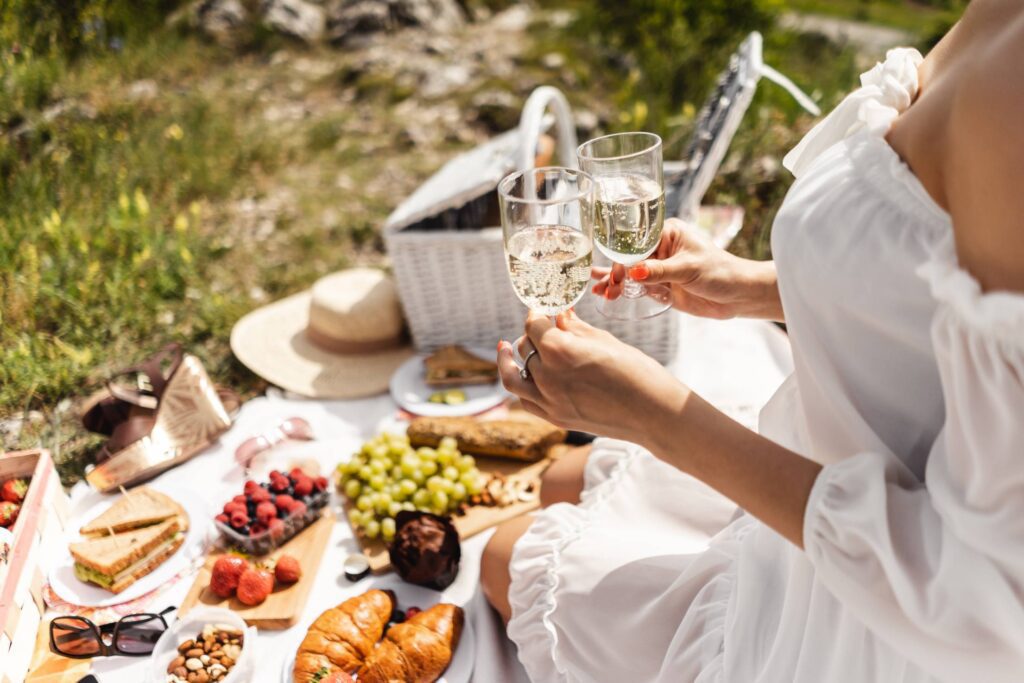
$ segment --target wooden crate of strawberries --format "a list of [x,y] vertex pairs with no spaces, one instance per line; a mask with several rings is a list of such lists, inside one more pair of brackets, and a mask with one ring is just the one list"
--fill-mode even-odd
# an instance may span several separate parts
[[45,609],[42,597],[42,587],[45,581],[44,562],[63,541],[70,507],[49,453],[45,449],[0,454],[0,524],[14,533],[7,543],[0,542],[0,683],[15,683],[25,679],[35,645],[37,632]]

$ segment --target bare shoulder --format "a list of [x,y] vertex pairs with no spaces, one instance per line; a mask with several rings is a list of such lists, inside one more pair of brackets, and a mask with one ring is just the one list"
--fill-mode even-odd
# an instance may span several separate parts
[[946,179],[946,191],[955,231],[958,255],[962,264],[987,290],[1005,290],[1024,292],[1024,4],[1015,3],[1020,10],[1004,17],[1000,27],[993,26],[974,38],[958,58],[963,68],[950,122],[951,151]]

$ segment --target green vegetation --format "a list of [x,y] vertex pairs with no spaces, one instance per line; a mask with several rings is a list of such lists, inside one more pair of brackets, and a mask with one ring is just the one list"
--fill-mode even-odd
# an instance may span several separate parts
[[[78,477],[94,443],[75,424],[74,408],[113,370],[132,364],[174,339],[202,358],[214,378],[252,396],[263,385],[234,361],[227,343],[232,324],[249,309],[307,286],[316,278],[351,263],[383,263],[378,227],[392,207],[450,155],[478,138],[460,134],[459,125],[494,131],[514,124],[518,109],[477,102],[477,96],[497,92],[519,103],[531,88],[547,81],[567,91],[575,106],[596,113],[602,130],[650,129],[666,137],[668,158],[678,157],[692,127],[694,116],[728,54],[750,29],[765,33],[765,60],[790,76],[828,109],[852,86],[864,64],[854,48],[776,28],[779,13],[792,8],[875,20],[902,27],[937,25],[955,15],[959,5],[935,9],[896,0],[816,2],[812,0],[630,0],[615,4],[565,0],[555,4],[574,12],[575,22],[552,22],[542,15],[526,33],[514,74],[500,73],[443,97],[467,123],[406,130],[408,107],[423,108],[416,79],[400,78],[345,51],[298,46],[255,26],[230,48],[217,45],[166,17],[181,4],[176,0],[70,0],[58,3],[11,0],[0,9],[0,259],[0,449],[43,443],[55,449],[66,482]],[[790,181],[779,160],[813,122],[780,88],[764,83],[747,115],[707,200],[742,205],[748,218],[735,250],[761,258],[769,256],[769,225]],[[468,5],[499,12],[507,0],[476,0]],[[3,430],[29,411],[40,411],[12,435]],[[545,66],[554,53],[563,65]]]
[[877,24],[905,30],[924,39],[930,37],[936,26],[949,26],[957,20],[967,5],[967,0],[939,0],[911,2],[899,0],[788,0],[787,5],[794,11],[825,15]]

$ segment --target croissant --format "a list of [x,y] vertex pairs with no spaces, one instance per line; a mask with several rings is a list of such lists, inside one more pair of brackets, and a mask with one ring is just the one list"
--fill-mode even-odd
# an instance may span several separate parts
[[395,599],[392,591],[370,590],[322,613],[310,627],[296,654],[293,677],[294,683],[308,683],[316,674],[324,669],[329,673],[340,671],[354,673],[374,650],[377,642],[381,637],[394,609]]
[[464,622],[463,610],[458,606],[442,603],[417,614],[403,623],[397,624],[388,629],[384,639],[359,670],[357,676],[359,683],[432,683],[440,677],[447,667],[458,644]]

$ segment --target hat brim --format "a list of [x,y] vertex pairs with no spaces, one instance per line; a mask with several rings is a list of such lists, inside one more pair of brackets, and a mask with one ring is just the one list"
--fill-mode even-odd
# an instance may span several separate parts
[[387,391],[392,374],[415,353],[410,345],[371,353],[357,354],[332,353],[314,345],[305,334],[309,316],[310,292],[306,291],[286,298],[251,312],[239,320],[232,329],[230,345],[237,358],[248,368],[271,383],[303,396],[327,399],[348,399],[372,396]]

